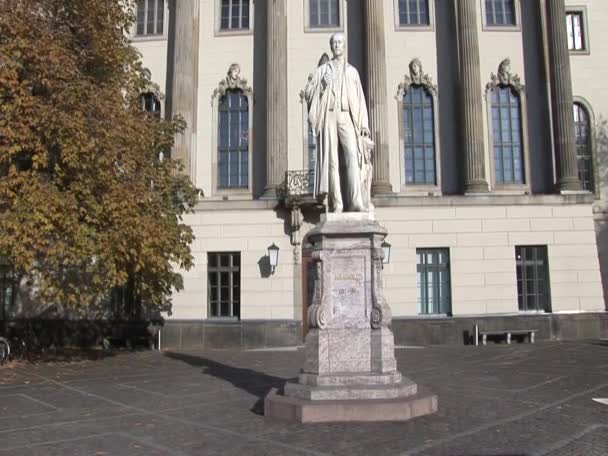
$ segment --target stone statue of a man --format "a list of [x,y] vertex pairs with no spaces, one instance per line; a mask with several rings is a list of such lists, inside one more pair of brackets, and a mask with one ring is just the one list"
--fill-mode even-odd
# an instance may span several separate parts
[[[330,38],[330,45],[334,58],[319,66],[310,79],[305,89],[305,97],[309,107],[309,120],[313,132],[318,138],[315,196],[328,195],[330,211],[368,212],[373,209],[370,197],[372,171],[371,154],[374,145],[370,137],[367,107],[359,75],[356,69],[347,63],[345,56],[345,38],[343,34],[337,33]],[[339,173],[341,163],[343,172]]]

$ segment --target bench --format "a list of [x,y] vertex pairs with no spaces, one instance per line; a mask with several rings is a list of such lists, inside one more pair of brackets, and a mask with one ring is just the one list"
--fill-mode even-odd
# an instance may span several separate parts
[[483,345],[487,345],[487,340],[488,336],[501,336],[506,338],[507,344],[511,344],[512,336],[524,336],[529,338],[530,343],[534,344],[535,340],[535,335],[537,331],[536,329],[514,330],[486,331],[480,331],[478,326],[476,324],[475,329],[475,345],[479,345],[479,338],[481,335],[482,343]]

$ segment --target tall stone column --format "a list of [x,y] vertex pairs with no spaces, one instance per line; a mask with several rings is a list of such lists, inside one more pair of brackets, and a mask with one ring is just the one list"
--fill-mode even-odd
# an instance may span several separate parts
[[464,154],[464,194],[489,192],[488,183],[486,178],[483,124],[482,86],[480,74],[480,60],[477,21],[477,10],[478,0],[456,0],[459,61],[459,73],[461,98],[462,146]]
[[372,194],[378,194],[392,193],[392,188],[390,183],[388,138],[387,127],[387,82],[384,19],[384,2],[377,0],[364,0],[364,18],[366,33],[366,71],[368,92],[367,96],[371,136],[376,145],[373,171]]
[[570,61],[567,38],[567,31],[564,21],[566,17],[565,4],[564,0],[550,0],[546,2],[549,60],[549,71],[550,77],[554,143],[557,165],[557,190],[561,192],[568,191],[580,191],[582,187],[578,175],[578,170],[575,139],[575,130],[573,112],[573,102]]
[[185,168],[185,173],[194,179],[194,155],[196,151],[192,150],[195,143],[196,131],[196,120],[198,76],[199,9],[199,0],[178,0],[172,3],[174,20],[173,71],[171,98],[171,112],[173,116],[181,115],[188,125],[183,133],[177,135],[172,153],[172,157],[183,161]]
[[266,183],[263,198],[277,198],[277,187],[283,182],[288,162],[288,117],[287,62],[287,0],[267,0],[267,128]]

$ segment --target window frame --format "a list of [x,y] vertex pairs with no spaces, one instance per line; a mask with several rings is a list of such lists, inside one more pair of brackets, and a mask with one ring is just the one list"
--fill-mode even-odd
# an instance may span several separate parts
[[[253,151],[253,106],[254,102],[253,91],[246,79],[239,76],[235,84],[232,86],[227,77],[220,81],[212,96],[212,113],[211,120],[212,124],[211,165],[212,183],[210,196],[219,199],[232,199],[249,200],[253,199],[253,175],[252,171]],[[219,104],[220,100],[228,90],[238,89],[242,91],[248,102],[248,188],[220,188],[219,185],[219,116]]]
[[[242,134],[242,115],[247,112],[247,125],[249,125],[249,106],[246,94],[240,88],[228,89],[218,102],[218,113],[227,113],[228,124],[224,126],[228,129],[227,139],[231,137],[233,124],[237,126],[237,133]],[[241,169],[240,157],[243,152],[248,154],[250,133],[247,130],[247,143],[246,148],[241,145],[242,138],[238,138],[239,145],[226,146],[222,147],[218,142],[217,155],[218,153],[218,166],[221,161],[219,157],[223,154],[230,156],[233,152],[239,155],[238,164],[238,168]],[[218,174],[218,190],[222,192],[229,190],[241,190],[249,187],[249,158],[247,161],[247,185],[233,185],[221,186],[222,177],[219,172],[219,167],[215,170]],[[222,122],[221,115],[218,124],[218,138],[221,137],[221,132]],[[231,105],[230,100],[234,101],[235,98],[238,102],[238,106]],[[236,178],[239,184],[242,176],[240,172]],[[243,100],[247,102],[247,106],[242,106]],[[232,120],[237,116],[238,124]],[[227,180],[230,180],[230,173],[227,174]],[[231,164],[230,158],[227,163]]]
[[304,33],[328,33],[343,32],[345,29],[345,15],[347,14],[346,7],[346,0],[337,0],[339,8],[338,26],[311,26],[310,19],[310,1],[316,1],[314,0],[305,0],[303,3],[304,10],[303,14],[304,20]]
[[[165,114],[165,109],[164,96],[159,92],[152,90],[146,90],[140,93],[140,101],[142,106],[142,110],[152,115],[156,118],[160,120],[164,118]],[[158,115],[156,115],[155,111],[150,111],[146,110],[145,102],[145,97],[149,95],[153,97],[158,104],[159,108]]]
[[[163,34],[149,34],[137,35],[137,18],[134,22],[130,36],[131,41],[136,42],[149,41],[168,40],[168,31],[170,22],[169,17],[169,0],[164,0]],[[138,1],[134,0],[133,4],[134,6],[134,14],[137,15],[137,2]]]
[[486,5],[486,0],[480,0],[481,4],[482,31],[495,32],[517,32],[521,31],[521,5],[520,0],[513,0],[514,4],[514,16],[515,24],[504,25],[500,25],[488,24],[487,20]]
[[[240,251],[207,251],[207,318],[216,321],[240,321],[242,312],[242,256]],[[221,279],[220,275],[223,271],[229,273],[230,293],[229,304],[231,312],[229,316],[216,315],[212,315],[211,283],[210,278],[210,274],[217,274],[217,282],[218,293],[217,304],[221,315]],[[239,273],[238,298],[238,314],[235,315],[234,308],[235,302],[234,297],[234,273]],[[229,255],[229,266],[221,266],[221,255]],[[217,255],[217,266],[210,266],[210,261],[211,255]],[[239,266],[234,266],[234,256],[238,255],[239,261]]]
[[590,37],[587,14],[587,7],[583,5],[582,6],[570,5],[566,5],[566,21],[569,14],[581,14],[581,20],[582,32],[584,47],[583,49],[569,49],[569,55],[590,55],[591,52]]
[[[549,258],[548,245],[515,245],[515,250],[516,282],[518,302],[518,313],[552,313],[551,292]],[[518,249],[543,249],[544,257],[544,273],[546,304],[546,309],[541,309],[537,308],[531,309],[527,306],[527,297],[530,294],[524,293],[523,288],[527,280],[525,250],[522,254],[522,262],[521,266],[519,265],[518,254]],[[523,271],[521,280],[522,282],[522,297],[520,300],[519,286],[520,276],[518,273],[519,270]],[[538,293],[535,299],[538,303]]]
[[428,6],[429,24],[400,24],[400,17],[399,0],[393,0],[394,22],[395,27],[395,31],[404,31],[411,32],[422,31],[420,32],[429,31],[435,31],[435,0],[427,0]]
[[590,149],[591,161],[593,168],[593,188],[590,192],[597,198],[601,197],[599,193],[600,186],[599,165],[599,160],[597,152],[595,121],[595,114],[589,103],[585,98],[578,96],[573,96],[573,105],[579,104],[587,114],[589,121],[589,131]]
[[[437,247],[429,248],[419,247],[415,249],[416,259],[416,271],[417,315],[420,317],[444,317],[453,315],[452,298],[451,259],[449,247]],[[448,288],[449,292],[447,312],[426,313],[422,310],[429,308],[429,303],[418,302],[418,293],[422,294],[422,283],[418,284],[418,274],[421,272],[428,272],[428,271],[440,273],[439,272],[443,271],[447,272],[448,280]],[[447,258],[447,262],[445,265],[437,263],[429,267],[428,264],[419,264],[417,259],[419,254],[426,255],[430,253],[437,254],[442,251]],[[439,301],[438,305],[440,310],[441,304]],[[424,271],[419,271],[421,267]],[[434,302],[430,304],[434,307]]]
[[[486,105],[486,117],[485,121],[487,128],[489,155],[489,164],[491,191],[496,194],[511,195],[531,194],[531,175],[529,149],[527,107],[527,100],[525,90],[525,86],[521,83],[518,75],[513,73],[509,73],[510,80],[507,84],[503,84],[496,75],[492,73],[490,82],[486,86],[486,90],[484,96],[484,101]],[[519,116],[520,122],[522,157],[522,165],[523,183],[500,183],[496,181],[495,161],[496,157],[494,151],[494,138],[492,120],[492,111],[491,92],[497,87],[510,87],[519,96],[520,106],[520,111]]]
[[215,36],[228,36],[249,35],[253,34],[254,30],[254,7],[255,3],[254,0],[249,0],[249,27],[245,29],[246,28],[236,29],[221,29],[222,11],[222,0],[215,0]]
[[[421,66],[419,81],[414,81],[411,71],[404,76],[403,80],[399,85],[395,98],[397,102],[398,116],[399,152],[400,176],[400,191],[407,196],[441,196],[441,164],[439,124],[439,114],[440,110],[438,89],[429,75],[423,71]],[[434,140],[435,180],[435,185],[425,184],[408,184],[406,178],[404,149],[405,151],[404,110],[403,98],[411,86],[420,86],[432,97],[434,131],[433,136]],[[409,65],[413,64],[414,60]]]

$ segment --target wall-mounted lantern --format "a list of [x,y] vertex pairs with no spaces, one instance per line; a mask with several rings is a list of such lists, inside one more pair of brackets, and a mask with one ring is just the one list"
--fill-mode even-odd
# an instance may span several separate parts
[[268,252],[269,260],[271,268],[271,273],[274,274],[276,266],[278,265],[279,247],[274,244],[274,241],[272,245],[267,248]]
[[384,241],[381,246],[383,251],[384,256],[383,257],[383,264],[389,264],[390,260],[391,248],[391,244],[385,241]]

